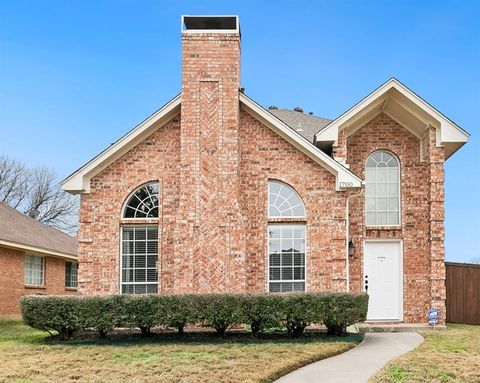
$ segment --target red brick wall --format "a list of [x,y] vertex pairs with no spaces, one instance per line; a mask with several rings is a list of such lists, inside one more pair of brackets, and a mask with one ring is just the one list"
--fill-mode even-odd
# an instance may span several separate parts
[[92,179],[90,194],[81,194],[80,223],[78,235],[79,267],[79,291],[84,293],[110,294],[119,292],[119,253],[120,249],[119,236],[121,222],[129,223],[129,220],[121,220],[121,209],[128,196],[141,185],[150,181],[159,181],[160,189],[160,207],[158,220],[143,220],[142,223],[159,224],[159,251],[162,255],[160,259],[161,284],[159,291],[173,291],[175,282],[183,278],[183,270],[178,266],[179,260],[173,256],[175,224],[177,217],[179,191],[180,153],[180,116],[177,116]]
[[[353,172],[364,178],[365,161],[371,152],[382,149],[389,150],[397,156],[400,162],[401,176],[401,225],[395,228],[366,229],[364,217],[364,196],[354,198],[351,204],[351,237],[355,245],[355,258],[350,261],[351,291],[361,291],[363,274],[363,238],[397,238],[403,240],[404,295],[404,322],[425,322],[427,311],[431,304],[431,263],[429,238],[430,234],[430,195],[431,187],[430,162],[427,157],[421,162],[420,153],[421,149],[420,140],[384,114],[380,114],[347,139],[347,161]],[[428,147],[436,144],[424,140],[423,156],[429,152]],[[443,264],[443,253],[437,253],[441,264],[434,266],[441,269]],[[443,309],[441,297],[435,306]],[[432,149],[441,157],[441,148]],[[435,273],[435,277],[442,277],[442,273]],[[437,208],[443,212],[443,203]],[[437,166],[443,169],[443,163]]]
[[307,290],[312,291],[330,290],[345,291],[345,204],[346,192],[335,192],[335,180],[334,176],[268,128],[264,126],[248,114],[242,111],[240,131],[241,163],[241,188],[240,197],[242,213],[245,220],[248,280],[247,287],[249,291],[266,292],[267,230],[268,179],[276,179],[291,185],[301,196],[305,205],[307,218],[306,223],[307,235]]
[[24,263],[25,253],[21,251],[0,247],[0,316],[20,314],[20,297],[25,295],[46,294],[59,295],[72,294],[77,292],[65,288],[65,260],[51,257],[46,257],[45,264],[45,286],[42,288],[33,288],[24,286]]

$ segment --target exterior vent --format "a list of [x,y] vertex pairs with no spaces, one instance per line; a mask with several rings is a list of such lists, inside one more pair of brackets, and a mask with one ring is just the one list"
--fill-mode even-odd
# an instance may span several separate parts
[[182,15],[182,32],[185,33],[240,33],[239,22],[238,16],[198,16]]
[[271,107],[270,105],[268,109],[271,110],[276,110],[279,108],[277,106],[273,105]]
[[293,110],[296,112],[303,113],[303,109],[302,108],[297,106],[297,108],[296,106]]

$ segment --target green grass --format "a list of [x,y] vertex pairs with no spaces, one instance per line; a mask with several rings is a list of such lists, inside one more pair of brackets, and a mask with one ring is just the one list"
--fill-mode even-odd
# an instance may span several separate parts
[[446,330],[430,331],[422,334],[425,338],[425,342],[414,350],[387,364],[371,381],[376,383],[425,382],[441,382],[476,383],[480,382],[480,326],[453,324],[448,324]]
[[230,334],[225,338],[220,338],[212,334],[197,334],[179,337],[175,334],[163,334],[148,338],[135,337],[86,341],[55,342],[48,338],[48,334],[25,326],[20,321],[0,321],[0,382],[46,382],[57,381],[65,382],[78,381],[123,382],[132,381],[153,382],[271,382],[282,375],[309,363],[344,352],[356,346],[362,339],[358,336],[331,338],[317,335],[308,335],[299,339],[289,339],[282,335],[268,335],[263,339],[255,339],[246,334]]

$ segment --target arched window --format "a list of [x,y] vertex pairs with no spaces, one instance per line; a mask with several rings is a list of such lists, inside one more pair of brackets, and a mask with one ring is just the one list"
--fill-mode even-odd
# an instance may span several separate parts
[[269,217],[305,217],[305,210],[303,202],[297,192],[290,186],[282,182],[270,180],[269,183]]
[[[129,222],[121,227],[121,292],[129,294],[137,294],[158,293],[158,224],[133,224]],[[130,196],[125,204],[122,217],[129,220],[142,219],[156,219],[159,215],[159,186],[158,182],[151,182],[139,188]]]
[[400,224],[400,169],[398,159],[387,151],[376,151],[369,156],[366,163],[365,179],[366,183],[366,224],[369,226],[394,226]]
[[268,264],[268,290],[271,292],[280,292],[305,291],[305,256],[306,250],[305,223],[297,220],[293,221],[289,218],[305,218],[305,208],[301,198],[295,190],[290,186],[281,182],[271,180],[268,184],[269,193],[268,216],[275,221],[268,224],[269,249],[268,250],[269,257]]
[[158,182],[152,182],[141,187],[132,194],[126,204],[123,213],[123,218],[158,218],[158,209],[159,199],[158,201],[159,187]]

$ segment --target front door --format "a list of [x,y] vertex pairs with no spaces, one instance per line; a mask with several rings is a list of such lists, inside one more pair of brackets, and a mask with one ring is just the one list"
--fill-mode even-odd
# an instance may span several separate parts
[[402,264],[401,241],[393,241],[373,240],[364,242],[364,290],[369,294],[369,303],[367,317],[367,321],[402,321],[402,305],[403,287]]

